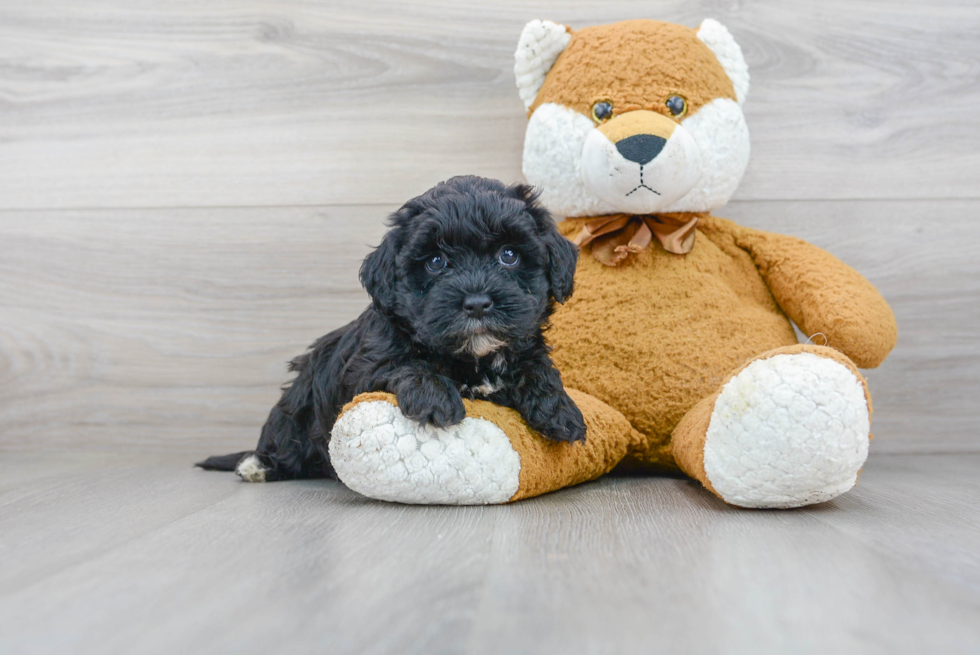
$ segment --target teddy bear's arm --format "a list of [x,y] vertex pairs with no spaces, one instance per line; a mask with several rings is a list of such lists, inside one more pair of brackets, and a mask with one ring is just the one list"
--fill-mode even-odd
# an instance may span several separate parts
[[894,347],[897,339],[897,325],[891,308],[873,285],[860,274],[829,253],[800,239],[741,227],[735,236],[737,244],[749,253],[781,308],[808,335],[823,333],[828,345],[845,353],[859,366],[865,368],[876,368]]

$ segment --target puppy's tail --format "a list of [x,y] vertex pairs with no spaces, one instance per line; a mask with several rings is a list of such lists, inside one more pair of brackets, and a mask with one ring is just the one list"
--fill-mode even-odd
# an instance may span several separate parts
[[194,465],[206,470],[227,471],[235,471],[238,464],[247,456],[254,454],[254,451],[245,451],[221,456],[212,456]]

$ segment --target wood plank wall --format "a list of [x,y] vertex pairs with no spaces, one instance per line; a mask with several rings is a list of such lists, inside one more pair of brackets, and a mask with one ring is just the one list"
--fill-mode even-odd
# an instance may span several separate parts
[[512,54],[523,23],[539,16],[578,27],[638,16],[695,25],[709,15],[724,22],[743,46],[753,78],[746,113],[753,140],[752,161],[736,199],[719,214],[759,228],[797,235],[828,249],[866,274],[894,305],[901,331],[899,346],[885,365],[869,374],[875,399],[875,452],[978,452],[980,373],[980,5],[972,1],[658,1],[338,2],[256,1],[158,2],[38,0],[0,5],[0,449],[73,448],[219,451],[250,447],[286,373],[284,362],[316,337],[354,317],[367,301],[355,278],[359,261],[384,232],[383,219],[396,205],[450,175],[468,173],[518,180],[525,117],[512,80]]

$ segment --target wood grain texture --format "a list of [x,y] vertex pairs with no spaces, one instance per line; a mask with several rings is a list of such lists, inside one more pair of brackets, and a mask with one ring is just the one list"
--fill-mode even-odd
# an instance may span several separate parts
[[980,488],[975,476],[980,456],[884,456],[871,460],[854,492],[825,505],[790,511],[747,511],[728,507],[690,481],[673,478],[609,478],[509,506],[452,508],[399,506],[368,500],[331,481],[247,485],[230,475],[198,471],[172,456],[13,454],[0,459],[0,543],[6,565],[0,569],[0,651],[7,653],[212,653],[216,652],[445,653],[873,653],[974,653],[980,646]]
[[[341,654],[735,652],[974,653],[980,651],[980,407],[980,187],[980,4],[966,0],[693,1],[553,0],[450,3],[434,0],[150,2],[37,0],[0,7],[0,653],[327,652]],[[442,178],[467,172],[518,180],[525,120],[512,78],[512,55],[521,26],[530,18],[548,18],[577,27],[642,16],[695,25],[709,15],[727,24],[744,49],[753,77],[746,113],[753,140],[753,158],[735,202],[718,213],[749,226],[803,237],[841,257],[878,285],[899,316],[899,345],[884,366],[868,373],[875,401],[873,452],[857,489],[833,502],[788,513],[731,509],[684,478],[611,478],[501,508],[404,507],[366,500],[333,481],[251,485],[189,468],[199,456],[251,447],[286,375],[285,362],[317,337],[355,317],[368,301],[355,279],[359,262],[384,233],[383,216]]]
[[[252,447],[259,429],[287,377],[284,364],[316,338],[356,317],[368,302],[355,276],[361,259],[384,233],[383,219],[395,206],[366,207],[0,212],[0,380],[0,447],[17,450],[60,447],[223,451]],[[939,204],[943,227],[939,232],[928,228],[938,203],[923,201],[736,202],[719,213],[749,226],[800,236],[834,253],[866,275],[893,304],[901,331],[897,349],[880,369],[868,372],[875,403],[873,452],[980,452],[976,399],[980,391],[980,253],[976,236],[980,201],[947,201]]]
[[753,75],[746,113],[753,140],[752,160],[738,199],[917,198],[978,198],[980,135],[975,118],[980,110],[980,5],[964,0],[918,0],[797,2],[579,1],[461,3],[366,0],[358,3],[283,1],[154,2],[37,0],[0,6],[0,208],[227,206],[397,203],[454,174],[477,173],[509,180],[518,179],[525,120],[512,78],[512,54],[522,25],[539,16],[579,27],[629,18],[657,18],[694,26],[710,15],[726,23],[744,48]]
[[203,440],[224,446],[252,441],[285,380],[285,364],[319,336],[357,317],[368,301],[356,278],[360,262],[385,231],[383,220],[390,207],[322,209],[81,211],[0,215],[0,240],[7,245],[0,257],[0,409],[4,445],[77,447],[92,444],[130,448],[195,446]]

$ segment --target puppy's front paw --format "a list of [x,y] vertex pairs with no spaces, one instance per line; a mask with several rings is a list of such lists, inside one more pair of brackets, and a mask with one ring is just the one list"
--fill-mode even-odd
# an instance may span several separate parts
[[403,384],[396,392],[399,407],[405,416],[423,425],[433,425],[444,428],[460,423],[467,415],[459,391],[451,384],[438,379],[421,378],[409,383]]
[[586,437],[586,426],[581,412],[575,404],[567,394],[561,394],[554,402],[544,403],[531,410],[524,416],[528,423],[541,434],[550,440],[570,442],[584,441]]

